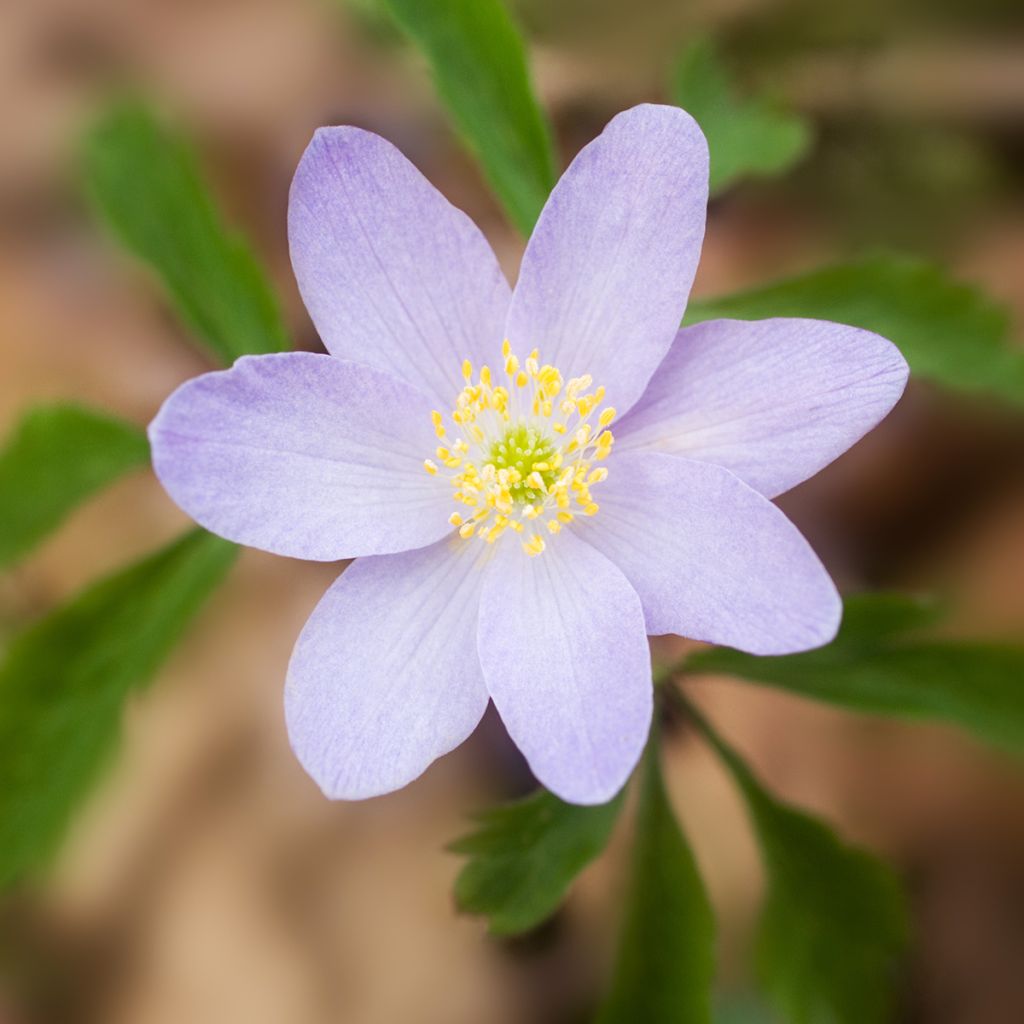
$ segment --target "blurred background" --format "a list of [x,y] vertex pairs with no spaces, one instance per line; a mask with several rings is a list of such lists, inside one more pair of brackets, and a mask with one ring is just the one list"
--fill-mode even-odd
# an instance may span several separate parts
[[[443,846],[465,830],[466,813],[527,790],[529,777],[495,719],[405,791],[363,804],[329,804],[290,755],[281,714],[282,681],[293,638],[339,567],[305,564],[247,551],[153,687],[130,703],[120,753],[77,821],[47,881],[23,886],[0,902],[0,1021],[4,1024],[321,1024],[565,1024],[586,1020],[607,975],[623,888],[630,818],[623,816],[608,853],[582,875],[567,906],[542,930],[511,943],[487,938],[484,924],[455,913],[450,888],[460,863]],[[144,425],[175,386],[212,365],[189,343],[152,278],[116,248],[84,202],[78,173],[81,133],[111,96],[130,89],[154,99],[194,140],[220,202],[269,266],[299,345],[319,346],[291,278],[284,232],[288,181],[311,132],[321,124],[352,123],[385,135],[480,224],[513,278],[523,246],[453,133],[422,62],[371,0],[8,0],[0,12],[0,428],[6,434],[30,402],[79,398]],[[803,161],[782,180],[745,182],[712,204],[696,295],[716,295],[886,245],[926,255],[1013,309],[1016,337],[1024,336],[1024,19],[1018,0],[864,0],[829,4],[759,0],[520,0],[514,11],[530,42],[534,81],[554,123],[561,166],[618,111],[639,101],[666,100],[676,56],[697,33],[712,34],[742,82],[766,88],[813,121],[816,141]],[[843,835],[886,856],[907,884],[916,933],[899,1019],[930,1024],[1017,1024],[1024,1019],[1024,778],[1018,765],[951,728],[867,719],[726,679],[699,679],[690,690],[778,793],[828,818]],[[1024,419],[987,400],[956,397],[915,381],[891,418],[847,456],[781,501],[846,589],[886,587],[948,594],[952,634],[1024,637]],[[743,1024],[772,1021],[753,995],[748,953],[763,879],[742,806],[706,749],[681,732],[666,742],[668,782],[719,911],[721,1021]],[[96,577],[174,537],[186,522],[148,473],[130,476],[87,504],[30,559],[0,580],[0,635],[42,613]]]

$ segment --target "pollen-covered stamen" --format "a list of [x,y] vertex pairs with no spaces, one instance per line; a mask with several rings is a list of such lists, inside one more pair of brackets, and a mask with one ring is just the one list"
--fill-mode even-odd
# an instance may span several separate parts
[[534,557],[545,550],[544,532],[553,537],[578,514],[592,516],[600,510],[589,489],[607,478],[607,468],[592,465],[608,457],[615,439],[608,428],[616,415],[611,406],[597,412],[606,392],[602,386],[590,391],[593,379],[588,375],[564,381],[558,369],[541,362],[536,348],[521,362],[506,339],[502,347],[502,383],[496,383],[489,365],[482,366],[475,382],[470,361],[462,362],[463,386],[450,417],[455,429],[463,435],[451,441],[442,414],[432,412],[433,429],[441,444],[424,464],[427,473],[438,474],[442,466],[452,471],[453,497],[466,511],[453,513],[449,520],[465,540],[475,535],[492,544],[508,529],[520,534],[523,551]]

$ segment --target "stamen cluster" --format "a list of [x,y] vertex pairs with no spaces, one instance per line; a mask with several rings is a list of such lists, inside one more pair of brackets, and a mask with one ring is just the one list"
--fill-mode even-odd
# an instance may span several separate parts
[[451,441],[441,412],[431,413],[435,432],[441,443],[436,450],[437,462],[429,458],[423,463],[427,473],[438,474],[440,466],[452,471],[453,498],[468,510],[451,514],[450,521],[465,540],[475,535],[492,544],[508,530],[520,534],[523,551],[534,557],[546,549],[542,528],[555,535],[578,514],[593,516],[600,510],[589,489],[607,478],[607,468],[592,466],[609,455],[615,438],[608,428],[616,414],[611,406],[597,412],[606,392],[602,385],[592,391],[590,374],[565,381],[555,366],[540,363],[537,348],[521,364],[507,340],[502,345],[504,383],[495,384],[490,366],[482,366],[474,383],[472,365],[467,359],[461,367],[465,384],[450,415],[454,433],[462,434]]

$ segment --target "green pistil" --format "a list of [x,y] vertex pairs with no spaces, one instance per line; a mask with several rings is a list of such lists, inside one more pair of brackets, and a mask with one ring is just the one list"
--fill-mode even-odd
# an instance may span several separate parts
[[[521,481],[508,489],[514,502],[530,504],[543,498],[542,493],[527,484],[526,479],[533,472],[538,463],[546,463],[550,466],[556,452],[553,442],[534,428],[520,424],[509,428],[501,439],[491,443],[488,460],[496,469],[515,468],[522,477]],[[538,472],[547,489],[552,487],[557,479],[556,471],[550,468]]]

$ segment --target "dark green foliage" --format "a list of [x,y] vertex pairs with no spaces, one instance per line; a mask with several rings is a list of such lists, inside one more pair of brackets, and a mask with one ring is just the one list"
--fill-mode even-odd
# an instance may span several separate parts
[[95,584],[9,642],[0,669],[0,886],[5,886],[44,865],[61,839],[72,812],[87,793],[115,744],[124,703],[130,693],[147,683],[178,640],[186,626],[232,564],[238,548],[198,529],[133,566]]
[[687,671],[723,673],[789,690],[806,697],[873,714],[943,719],[971,730],[992,743],[1017,751],[1024,751],[1024,647],[927,639],[919,630],[933,618],[931,606],[895,595],[863,595],[847,599],[841,632],[832,644],[817,650],[777,657],[758,657],[723,648],[699,652],[686,665]]
[[618,955],[609,994],[597,1017],[598,1024],[707,1024],[710,1020],[710,993],[714,970],[714,919],[694,858],[673,814],[661,775],[656,742],[651,740],[645,757],[629,890]]
[[101,412],[79,406],[59,404],[34,407],[21,418],[0,455],[0,569],[26,555],[79,504],[129,470],[148,464],[149,448],[144,433],[135,426]]
[[460,910],[488,917],[490,930],[496,934],[518,934],[539,924],[557,910],[573,880],[586,865],[604,851],[622,803],[621,794],[607,804],[589,807],[568,804],[542,789],[524,800],[487,810],[478,816],[479,828],[450,845],[451,851],[470,857],[456,880],[455,897]]
[[1016,403],[1024,403],[1024,351],[1010,345],[1008,313],[977,290],[949,279],[940,269],[913,258],[877,255],[851,263],[832,266],[745,292],[691,303],[684,322],[691,323],[717,318],[756,319],[775,317],[806,317],[836,321],[871,330],[893,341],[900,348],[914,374],[955,390],[989,392]]
[[723,191],[737,181],[749,176],[770,176],[784,173],[804,156],[811,143],[811,129],[805,119],[787,111],[766,96],[741,98],[711,39],[703,38],[694,41],[680,57],[673,75],[673,100],[696,119],[707,138],[711,155],[710,174],[712,193]]
[[501,0],[383,0],[397,21],[424,53],[430,65],[440,97],[450,111],[462,137],[479,162],[514,224],[528,236],[555,181],[549,128],[531,87],[524,45]]
[[771,797],[740,758],[711,729],[707,722],[694,711],[694,717],[729,769],[744,795],[765,859],[768,889],[758,934],[757,967],[766,989],[789,1024],[884,1024],[891,1019],[902,955],[908,939],[907,917],[900,889],[890,869],[867,852],[844,844],[823,822]]
[[159,276],[183,318],[221,363],[230,364],[242,354],[278,352],[290,344],[276,300],[264,273],[244,241],[225,227],[198,170],[194,156],[184,142],[166,130],[146,106],[128,103],[111,110],[87,136],[84,157],[85,184],[92,199],[121,242]]

